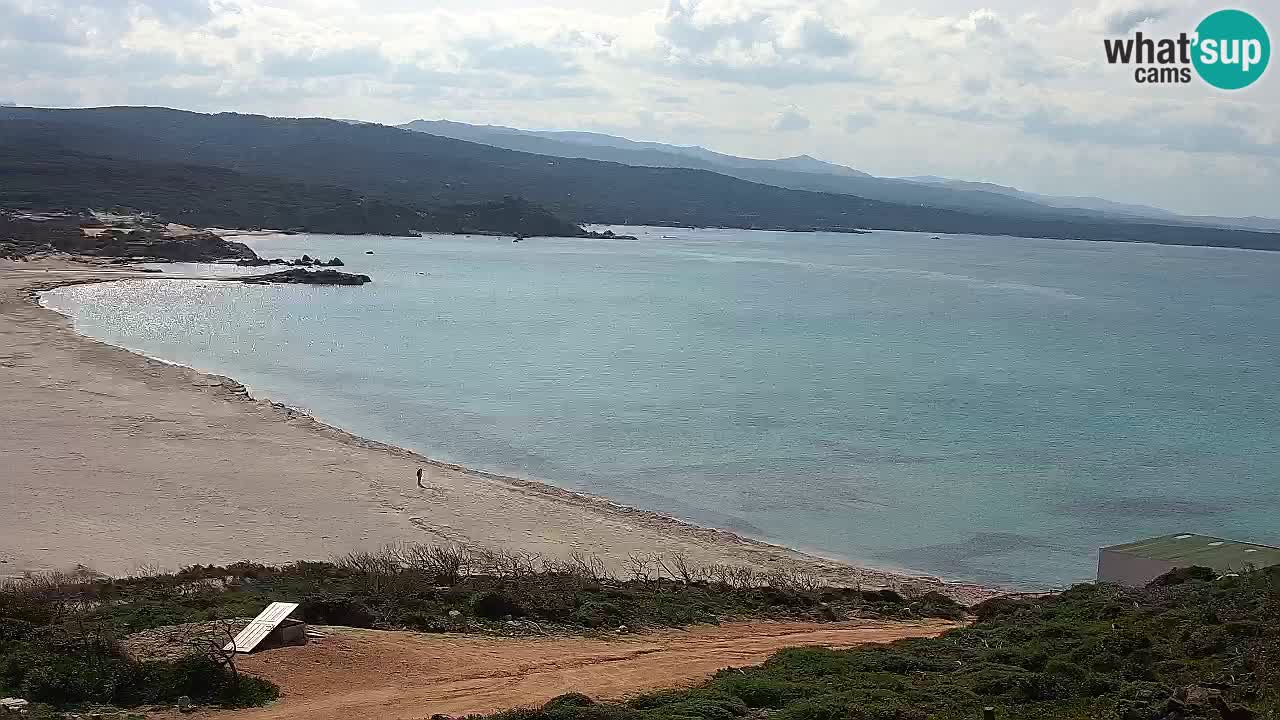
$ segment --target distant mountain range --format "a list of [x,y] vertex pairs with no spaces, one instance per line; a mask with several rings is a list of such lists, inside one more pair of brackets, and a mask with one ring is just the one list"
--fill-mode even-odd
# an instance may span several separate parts
[[679,167],[719,171],[728,168],[816,173],[858,177],[871,177],[855,169],[822,161],[806,155],[774,160],[761,160],[721,154],[698,146],[680,146],[638,141],[600,133],[565,131],[537,131],[490,125],[480,126],[443,120],[433,121],[417,120],[399,127],[430,134],[559,157],[577,157],[650,167]]
[[1156,207],[1134,204],[1125,204],[1094,197],[1080,196],[1053,196],[1027,192],[1014,187],[985,182],[966,181],[932,176],[908,176],[899,179],[917,183],[944,187],[960,190],[974,190],[1021,198],[1051,207],[1092,211],[1130,217],[1153,219],[1171,219],[1179,217],[1176,213]]
[[1083,196],[1053,196],[1034,193],[992,183],[963,181],[931,176],[914,176],[899,179],[956,189],[979,190],[1022,198],[1051,207],[1087,210],[1115,217],[1145,220],[1170,221],[1212,227],[1234,228],[1274,232],[1280,232],[1280,219],[1253,216],[1239,217],[1180,215],[1171,211],[1146,205],[1120,203],[1100,198]]
[[[772,161],[736,158],[699,148],[680,148],[583,133],[545,135],[456,124],[446,126],[452,134],[487,133],[523,150],[387,126],[322,119],[292,119],[225,113],[213,115],[158,108],[117,107],[89,109],[0,108],[0,206],[119,207],[165,213],[190,223],[288,227],[339,232],[379,232],[486,230],[527,234],[581,234],[580,223],[818,230],[878,229],[1207,245],[1280,250],[1280,235],[1246,230],[1210,228],[1174,221],[1137,221],[1080,209],[1057,208],[1004,193],[872,176],[803,156]],[[850,190],[865,186],[883,194],[886,188],[913,189],[915,201],[886,201]],[[556,154],[552,151],[623,156],[632,163]],[[981,198],[967,205],[956,198]]]
[[746,158],[719,153],[700,147],[636,141],[606,134],[583,132],[527,130],[493,125],[474,125],[444,120],[416,120],[399,127],[431,134],[482,143],[509,149],[568,158],[586,158],[639,166],[696,168],[783,188],[847,194],[882,201],[982,213],[1012,213],[1035,217],[1073,220],[1107,218],[1130,220],[1159,221],[1280,232],[1280,219],[1183,216],[1161,208],[1115,202],[1095,197],[1043,195],[992,183],[957,180],[933,176],[881,177],[805,155],[773,160]]

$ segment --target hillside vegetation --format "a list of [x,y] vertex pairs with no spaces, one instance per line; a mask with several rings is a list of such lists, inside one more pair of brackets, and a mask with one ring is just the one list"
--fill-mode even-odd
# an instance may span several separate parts
[[621,704],[595,704],[576,694],[555,699],[540,709],[520,710],[494,716],[493,720],[725,720],[766,717],[787,720],[977,720],[984,706],[995,706],[1001,720],[1273,720],[1280,717],[1280,567],[1217,580],[1209,570],[1175,571],[1142,590],[1106,585],[1080,585],[1058,595],[1035,599],[993,599],[974,608],[975,623],[933,639],[918,639],[848,650],[801,648],[782,651],[759,667],[723,670],[700,688],[646,695]]
[[[126,655],[120,639],[142,630],[254,615],[271,600],[294,600],[309,622],[373,628],[512,634],[619,632],[748,617],[798,618],[819,621],[859,618],[965,618],[965,610],[937,592],[914,597],[893,591],[824,588],[802,573],[761,573],[725,565],[694,569],[680,556],[634,556],[622,578],[606,572],[601,561],[580,555],[565,561],[455,547],[402,545],[333,560],[274,567],[244,563],[123,579],[60,576],[11,581],[0,590],[0,692],[65,707],[91,701],[131,706],[188,695],[199,703],[241,705],[265,702],[276,695],[273,686],[232,672],[205,650],[177,660],[139,660]],[[969,609],[973,624],[937,637],[841,651],[812,648],[786,649],[758,667],[724,669],[701,687],[650,694],[621,703],[595,703],[577,694],[558,698],[544,707],[503,712],[493,720],[733,720],[737,718],[793,720],[957,720],[978,718],[982,707],[995,706],[1005,720],[1275,720],[1280,717],[1280,567],[1219,578],[1210,570],[1178,570],[1141,589],[1090,584],[1038,598],[995,598]]]
[[525,200],[500,196],[473,203],[455,203],[441,206],[396,202],[347,189],[194,163],[181,159],[153,160],[105,155],[100,151],[111,144],[90,128],[74,131],[75,140],[66,139],[67,130],[44,123],[10,122],[0,136],[0,207],[47,210],[107,210],[125,213],[150,212],[175,222],[196,227],[263,228],[323,233],[409,235],[421,232],[496,232],[527,235],[584,236],[582,229]]
[[276,696],[273,686],[232,672],[213,649],[226,641],[191,648],[188,656],[173,660],[141,660],[128,656],[121,641],[132,633],[184,624],[253,617],[272,601],[299,601],[301,617],[312,623],[383,629],[521,634],[609,632],[710,623],[731,618],[805,618],[818,622],[854,618],[962,618],[963,608],[939,593],[911,596],[892,591],[824,588],[806,575],[791,573],[760,574],[748,568],[721,566],[694,569],[681,556],[633,556],[622,579],[608,572],[601,560],[579,555],[568,561],[548,561],[534,556],[442,546],[402,545],[374,553],[355,553],[331,562],[303,562],[279,568],[246,563],[223,567],[191,567],[178,572],[119,579],[78,576],[47,576],[14,580],[0,586],[0,696],[14,695],[60,707],[96,702],[125,706],[170,701],[185,695],[200,703],[235,706],[262,703]]
[[[292,119],[233,114],[208,115],[155,108],[107,108],[76,110],[0,108],[0,125],[10,137],[24,123],[39,126],[24,144],[29,151],[73,152],[138,163],[189,163],[229,170],[256,178],[271,178],[318,187],[343,188],[362,197],[420,210],[460,203],[487,203],[505,197],[520,197],[572,223],[603,223],[803,230],[885,229],[1280,249],[1280,235],[1248,231],[1120,221],[1046,218],[1008,213],[983,213],[871,200],[847,194],[789,189],[751,182],[704,170],[662,167],[634,167],[610,162],[532,154],[390,127],[319,119]],[[103,189],[125,191],[124,184],[111,184]]]

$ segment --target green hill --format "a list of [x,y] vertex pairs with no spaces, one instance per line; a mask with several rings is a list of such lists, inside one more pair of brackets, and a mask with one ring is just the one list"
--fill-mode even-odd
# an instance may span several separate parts
[[187,163],[222,168],[257,178],[272,178],[314,186],[345,189],[361,196],[414,208],[493,201],[505,197],[520,197],[574,223],[609,223],[803,230],[885,229],[1280,249],[1280,235],[1236,230],[1098,220],[1071,220],[970,212],[876,201],[846,194],[797,190],[755,183],[704,170],[658,167],[635,167],[609,162],[531,154],[384,126],[319,119],[292,119],[233,114],[208,115],[163,109],[126,107],[74,110],[0,108],[0,138],[10,134],[11,122],[39,122],[48,130],[34,151],[50,148],[143,163]]

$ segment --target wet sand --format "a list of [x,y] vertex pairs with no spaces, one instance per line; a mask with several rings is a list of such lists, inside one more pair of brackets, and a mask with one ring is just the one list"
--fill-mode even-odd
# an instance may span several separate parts
[[[466,543],[560,557],[575,551],[599,555],[615,567],[632,553],[683,553],[698,564],[726,563],[811,571],[837,583],[941,590],[965,602],[991,595],[990,590],[841,564],[535,482],[474,471],[352,435],[277,404],[251,398],[237,381],[150,359],[76,334],[67,318],[37,305],[33,292],[64,284],[134,277],[153,279],[165,277],[57,261],[19,262],[0,260],[0,575],[84,566],[108,574],[127,574],[147,565],[170,569],[192,564],[222,564],[242,560],[271,563],[321,558],[398,541]],[[413,473],[425,469],[426,490],[417,489]]]

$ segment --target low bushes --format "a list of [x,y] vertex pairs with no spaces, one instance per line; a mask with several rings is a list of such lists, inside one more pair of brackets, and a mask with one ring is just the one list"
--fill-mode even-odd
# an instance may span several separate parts
[[126,657],[115,640],[128,634],[157,627],[256,615],[269,601],[299,600],[301,616],[310,623],[430,631],[540,632],[547,626],[570,631],[613,630],[619,627],[678,626],[746,616],[831,620],[849,617],[905,618],[961,616],[964,610],[942,594],[905,597],[894,591],[825,588],[812,577],[798,572],[765,573],[727,566],[694,567],[683,556],[635,555],[628,560],[623,579],[607,571],[602,560],[577,554],[562,562],[525,554],[477,550],[454,546],[393,545],[376,552],[353,553],[330,562],[302,562],[280,568],[243,562],[224,567],[192,566],[171,574],[151,571],[120,579],[73,575],[42,575],[0,585],[0,692],[62,706],[86,701],[130,705],[170,701],[185,695],[199,703],[234,706],[262,703],[276,693],[270,684],[238,674],[207,648],[182,661],[139,662]]
[[274,685],[260,679],[240,674],[209,657],[194,655],[174,661],[136,661],[126,656],[112,636],[73,625],[28,626],[21,634],[8,636],[0,649],[0,694],[19,696],[31,701],[63,706],[79,703],[101,703],[126,707],[173,701],[185,695],[195,702],[230,707],[244,707],[262,704],[276,697],[278,690]]
[[176,624],[255,615],[268,602],[283,599],[300,601],[302,617],[310,623],[430,631],[473,628],[501,632],[529,632],[532,624],[580,630],[654,626],[681,626],[736,617],[775,617],[826,621],[860,617],[889,618],[964,617],[964,609],[946,596],[932,592],[914,598],[891,590],[832,589],[801,573],[760,573],[750,569],[715,566],[694,569],[682,556],[636,556],[622,579],[607,572],[600,560],[577,555],[566,561],[550,561],[532,555],[398,544],[376,552],[353,553],[330,562],[305,562],[278,568],[246,563],[224,567],[194,566],[175,573],[120,579],[31,579],[21,592],[0,592],[0,637],[6,632],[4,622],[49,623],[71,617],[118,634]]
[[1220,579],[1205,570],[1181,571],[1140,590],[1106,585],[1081,585],[1060,594],[1036,599],[998,599],[976,607],[977,622],[935,638],[904,640],[891,645],[842,650],[799,648],[783,650],[758,667],[723,670],[699,689],[649,694],[623,704],[561,705],[497,716],[503,720],[726,720],[742,717],[782,720],[977,720],[983,706],[997,706],[1001,720],[1270,720],[1280,717],[1280,567]]

